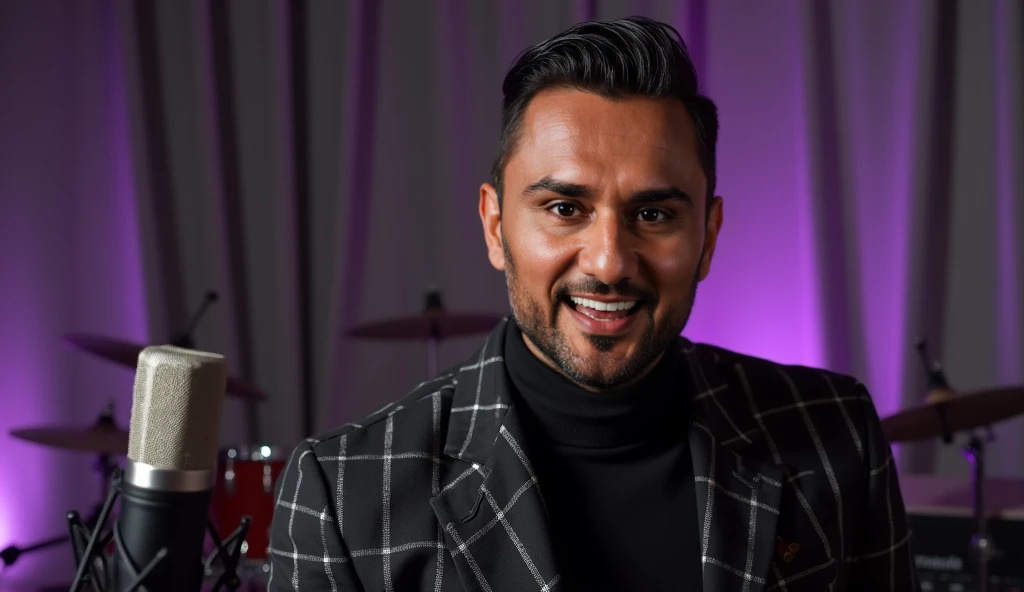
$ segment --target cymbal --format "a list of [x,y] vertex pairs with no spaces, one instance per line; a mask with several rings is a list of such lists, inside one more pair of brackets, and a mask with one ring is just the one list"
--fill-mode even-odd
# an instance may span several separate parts
[[[70,334],[65,336],[65,340],[79,348],[107,360],[133,369],[137,367],[139,354],[146,346],[126,341],[100,336],[81,334]],[[258,401],[266,399],[267,395],[256,386],[240,379],[228,376],[227,381],[227,394],[248,400]]]
[[899,442],[921,440],[941,437],[940,410],[944,413],[949,432],[953,433],[965,431],[993,424],[1024,413],[1024,387],[1012,386],[964,393],[944,400],[940,397],[933,402],[923,404],[897,413],[881,420],[883,432],[890,442]]
[[450,313],[442,309],[440,310],[428,310],[415,315],[374,322],[357,326],[347,331],[345,335],[362,338],[424,340],[433,337],[441,339],[489,332],[503,319],[503,315],[479,313]]
[[26,428],[11,430],[10,435],[15,438],[55,448],[78,451],[117,455],[127,454],[129,438],[128,432],[110,424],[98,424],[90,427],[68,426],[55,426]]

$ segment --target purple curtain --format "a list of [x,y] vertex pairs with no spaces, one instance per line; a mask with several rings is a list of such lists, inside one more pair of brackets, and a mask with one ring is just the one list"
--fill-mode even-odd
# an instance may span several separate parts
[[[15,427],[92,424],[107,403],[114,403],[117,421],[127,427],[134,372],[81,355],[61,340],[67,332],[97,333],[142,342],[149,339],[142,244],[148,231],[140,226],[135,154],[132,145],[121,25],[111,3],[66,3],[44,2],[0,2],[0,201],[0,409],[0,546],[25,545],[67,533],[66,512],[73,509],[86,515],[102,493],[88,454],[48,449],[11,438],[6,433]],[[70,546],[31,554],[0,574],[0,589],[19,581],[70,582],[72,559]]]

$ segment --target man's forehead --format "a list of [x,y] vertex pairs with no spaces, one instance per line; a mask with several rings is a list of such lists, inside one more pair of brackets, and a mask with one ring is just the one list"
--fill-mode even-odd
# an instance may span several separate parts
[[509,163],[510,167],[531,176],[563,170],[587,173],[579,168],[599,167],[605,170],[611,162],[618,169],[632,169],[637,172],[673,172],[690,177],[699,170],[695,133],[685,108],[679,100],[636,97],[617,99],[606,99],[595,94],[574,90],[558,90],[539,93],[527,108],[517,148]]
[[607,98],[588,92],[566,89],[558,89],[540,92],[529,104],[524,115],[520,144],[538,150],[574,148],[611,149],[624,148],[661,150],[677,153],[676,158],[696,154],[695,131],[684,105],[676,99],[639,97]]

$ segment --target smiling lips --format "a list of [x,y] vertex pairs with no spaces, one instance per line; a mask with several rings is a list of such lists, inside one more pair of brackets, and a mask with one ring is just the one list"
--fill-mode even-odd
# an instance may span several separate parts
[[610,322],[624,319],[629,316],[635,309],[638,303],[636,300],[625,300],[606,302],[580,297],[573,296],[569,298],[574,306],[574,310],[598,322]]

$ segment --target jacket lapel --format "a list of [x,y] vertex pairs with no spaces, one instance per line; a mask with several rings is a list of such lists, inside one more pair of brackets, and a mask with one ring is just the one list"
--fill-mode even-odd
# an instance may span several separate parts
[[504,322],[488,337],[475,362],[459,368],[444,449],[444,455],[466,462],[455,480],[430,500],[464,588],[471,591],[506,591],[532,589],[553,590],[559,581],[551,544],[546,510],[535,472],[528,458],[521,422],[511,404],[511,388],[503,363],[503,348],[506,326]]
[[[488,338],[476,359],[459,368],[443,454],[463,462],[453,481],[430,500],[464,588],[475,592],[533,589],[556,590],[560,580],[549,535],[547,510],[527,448],[521,421],[511,403],[511,387],[503,364],[505,321]],[[682,353],[690,382],[687,393],[694,393],[688,435],[695,480],[704,592],[744,591],[759,592],[764,589],[771,569],[784,478],[782,468],[741,453],[761,435],[739,388],[728,385],[715,351],[683,340]]]
[[702,554],[704,592],[744,591],[759,592],[764,588],[768,578],[775,546],[777,521],[781,504],[783,472],[780,467],[741,455],[743,448],[758,438],[759,432],[750,411],[742,406],[744,401],[722,376],[715,353],[684,340],[683,355],[691,382],[691,392],[696,393],[692,402],[689,441],[694,469]]

